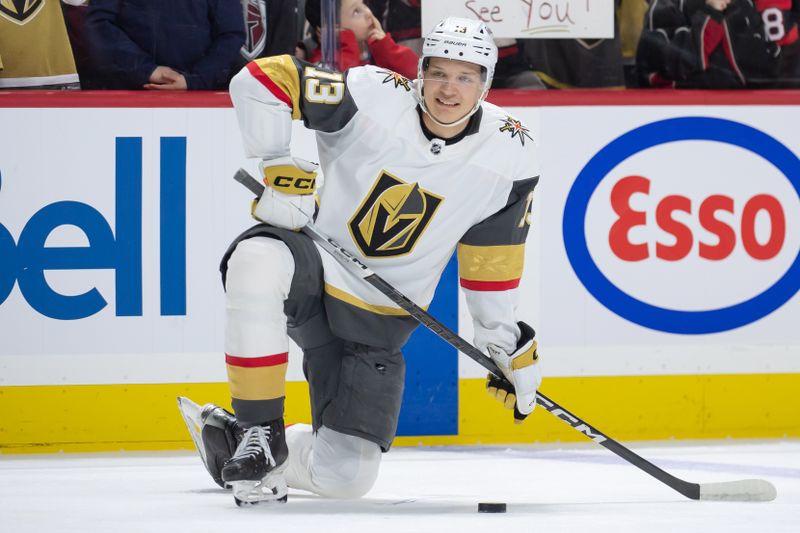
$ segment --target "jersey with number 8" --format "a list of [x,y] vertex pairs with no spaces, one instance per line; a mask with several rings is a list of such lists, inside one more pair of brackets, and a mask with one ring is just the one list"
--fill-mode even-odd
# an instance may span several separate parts
[[797,19],[800,14],[800,3],[796,0],[756,0],[756,8],[761,13],[765,34],[769,40],[783,46],[791,45],[798,41],[798,32]]

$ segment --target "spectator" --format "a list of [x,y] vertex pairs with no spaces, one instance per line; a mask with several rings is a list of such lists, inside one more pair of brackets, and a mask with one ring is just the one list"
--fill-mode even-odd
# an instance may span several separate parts
[[[338,70],[343,71],[352,67],[367,64],[372,64],[392,70],[408,78],[415,78],[417,74],[418,56],[411,49],[397,44],[389,33],[384,32],[380,22],[362,0],[340,0],[340,22],[341,30],[339,34],[340,51]],[[306,17],[312,29],[313,43],[303,42],[304,48],[299,57],[313,63],[319,63],[321,56],[321,49],[319,45],[319,33],[321,25],[321,0],[307,0],[305,7]]]
[[421,0],[369,0],[368,4],[373,12],[382,22],[387,31],[391,33],[398,43],[413,50],[417,55],[421,55],[423,40],[421,34]]
[[800,0],[760,0],[755,4],[761,15],[767,38],[781,47],[781,51],[777,77],[773,85],[777,87],[800,87],[800,31],[797,26],[800,22]]
[[94,57],[88,37],[86,27],[86,16],[89,10],[87,3],[77,5],[62,5],[63,14],[77,70],[80,80],[80,85],[82,89],[95,89],[91,84],[95,78],[93,61]]
[[624,76],[620,43],[615,27],[615,37],[611,39],[524,39],[520,41],[525,58],[532,65],[537,76],[550,88],[559,89],[582,88],[596,88],[619,89],[624,88]]
[[[33,3],[29,2],[1,2],[0,7],[0,89],[79,89],[79,78],[69,41],[60,3],[56,2]],[[76,5],[85,3],[86,0],[62,0],[66,3]]]
[[246,40],[240,51],[240,64],[238,70],[251,60],[259,58],[285,54],[294,54],[296,44],[302,36],[302,31],[298,26],[298,0],[283,0],[279,1],[261,0],[241,0],[245,22]]
[[237,0],[92,0],[87,18],[87,26],[97,58],[98,87],[108,89],[147,89],[170,90],[177,89],[202,90],[225,89],[245,39],[244,23],[241,3]]
[[[660,0],[651,3],[637,53],[637,67],[641,86],[721,89],[765,86],[774,83],[780,64],[780,46],[768,38],[761,14],[752,0]],[[773,2],[759,2],[762,10],[776,6]]]
[[[589,39],[585,38],[567,39],[523,39],[519,40],[525,58],[532,65],[537,76],[550,88],[560,89],[579,88],[625,88],[624,79],[623,62],[618,22],[616,17],[614,23],[614,39]],[[619,10],[622,0],[615,0],[616,9]]]
[[616,11],[616,16],[619,32],[621,50],[625,83],[625,87],[638,87],[638,81],[635,66],[638,44],[643,28],[645,14],[649,8],[648,0],[622,0]]
[[572,39],[520,39],[519,43],[527,62],[533,65],[534,71],[547,87],[559,89],[580,88],[597,88],[620,89],[625,87],[625,78],[623,48],[630,30],[627,24],[627,15],[635,5],[646,0],[614,0],[615,9],[614,28],[614,37],[609,39],[576,38]]
[[533,66],[523,54],[519,45],[521,40],[506,38],[495,38],[498,49],[498,59],[492,88],[523,89],[547,89],[545,85],[534,71]]

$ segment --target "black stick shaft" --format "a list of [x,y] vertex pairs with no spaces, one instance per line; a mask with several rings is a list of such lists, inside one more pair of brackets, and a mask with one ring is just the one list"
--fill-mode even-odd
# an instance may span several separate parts
[[[500,378],[505,379],[502,373],[494,362],[472,345],[417,305],[361,262],[335,241],[321,233],[313,224],[309,224],[301,230],[319,244],[346,268],[381,292],[406,311],[416,320],[446,342]],[[547,411],[608,450],[667,485],[688,498],[696,500],[700,498],[700,484],[684,481],[670,474],[603,433],[538,391],[536,403]],[[253,178],[247,171],[241,169],[233,176],[259,198],[263,193],[264,185]]]

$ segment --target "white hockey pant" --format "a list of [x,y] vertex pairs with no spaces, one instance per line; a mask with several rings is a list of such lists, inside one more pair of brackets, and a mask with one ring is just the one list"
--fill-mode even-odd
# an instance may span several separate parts
[[344,434],[323,426],[314,434],[310,425],[296,424],[287,428],[286,433],[289,450],[288,466],[285,475],[288,486],[292,488],[306,490],[325,497],[345,499],[359,498],[367,493],[373,486],[377,477],[381,458],[381,448],[375,443],[359,437]]
[[[265,237],[253,237],[240,242],[229,259],[226,284],[226,322],[225,345],[226,353],[240,357],[255,357],[288,351],[287,319],[284,313],[284,302],[288,296],[295,267],[293,255],[281,240]],[[286,435],[289,452],[288,466],[285,474],[288,486],[333,498],[358,498],[369,492],[377,477],[381,456],[380,446],[370,441],[334,431],[323,426],[315,435],[309,425],[297,424],[287,428]]]
[[226,305],[225,350],[227,354],[239,357],[255,357],[288,352],[287,320],[284,311],[284,302],[288,296],[295,267],[293,256],[287,246],[280,240],[266,237],[253,237],[240,242],[229,259],[226,282]]

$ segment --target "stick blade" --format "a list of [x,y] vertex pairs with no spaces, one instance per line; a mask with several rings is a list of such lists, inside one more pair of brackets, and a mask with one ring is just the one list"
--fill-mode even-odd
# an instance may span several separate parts
[[773,484],[765,480],[757,479],[738,480],[736,481],[712,483],[700,483],[700,500],[721,501],[736,501],[740,502],[751,501],[771,501],[775,499],[777,495],[777,491]]

